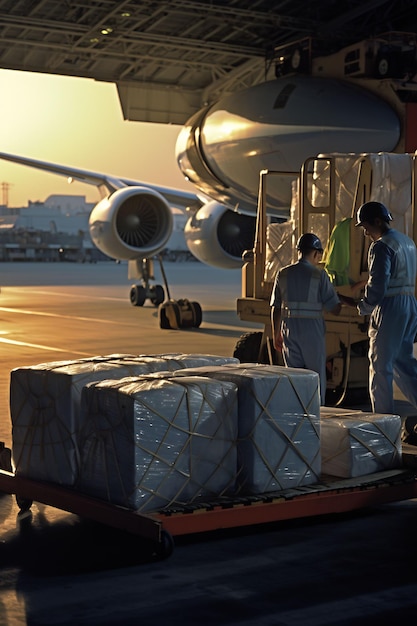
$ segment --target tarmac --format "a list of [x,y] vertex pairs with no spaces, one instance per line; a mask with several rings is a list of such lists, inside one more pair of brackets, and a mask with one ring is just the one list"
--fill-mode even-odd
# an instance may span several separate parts
[[[13,495],[0,495],[0,625],[111,625],[172,626],[176,625],[309,626],[337,626],[415,624],[417,605],[416,534],[417,520],[417,499],[370,506],[351,513],[336,513],[175,537],[175,547],[169,558],[157,559],[150,549],[146,539],[47,505],[33,503],[30,513],[22,516]],[[9,405],[10,370],[21,366],[91,356],[114,354],[154,354],[172,352],[231,355],[241,333],[258,328],[239,321],[234,304],[240,293],[240,272],[211,269],[198,263],[170,263],[165,266],[172,298],[187,298],[200,303],[204,314],[200,329],[160,330],[155,307],[149,301],[142,307],[130,306],[126,265],[107,262],[89,265],[65,263],[0,263],[0,440],[10,447],[12,438]],[[404,417],[415,411],[396,390],[396,411]],[[353,409],[370,410],[364,404]]]

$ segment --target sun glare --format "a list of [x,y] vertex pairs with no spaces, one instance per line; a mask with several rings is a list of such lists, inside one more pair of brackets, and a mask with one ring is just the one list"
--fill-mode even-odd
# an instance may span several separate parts
[[[147,182],[191,190],[182,176],[175,161],[175,143],[180,127],[124,121],[115,85],[87,79],[5,70],[0,70],[0,87],[2,95],[0,102],[0,151],[125,177],[143,182]],[[28,200],[43,200],[52,193],[86,195],[88,202],[98,200],[98,194],[95,188],[75,182],[70,189],[66,178],[40,172],[31,168],[0,161],[0,182],[6,182],[10,184],[9,206],[25,206]]]

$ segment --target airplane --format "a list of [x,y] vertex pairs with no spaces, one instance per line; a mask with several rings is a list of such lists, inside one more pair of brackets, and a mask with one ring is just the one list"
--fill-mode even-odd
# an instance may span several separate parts
[[[183,174],[196,188],[195,194],[106,174],[0,152],[1,159],[32,167],[96,186],[102,198],[90,213],[89,226],[92,241],[106,255],[115,259],[128,261],[129,278],[142,282],[131,287],[130,304],[142,307],[147,297],[157,307],[165,300],[164,287],[150,283],[153,278],[153,259],[164,249],[172,231],[172,206],[190,213],[184,232],[188,248],[197,259],[214,267],[232,269],[242,267],[242,253],[253,248],[260,171],[267,169],[283,173],[268,189],[267,202],[269,219],[280,221],[288,219],[291,205],[292,181],[296,178],[305,159],[320,153],[345,152],[383,152],[402,151],[413,141],[417,149],[417,137],[406,137],[407,116],[415,115],[417,109],[404,104],[404,92],[410,92],[415,102],[416,44],[411,45],[412,61],[410,65],[410,45],[400,47],[403,56],[392,71],[377,51],[388,47],[385,41],[371,39],[329,56],[313,58],[310,72],[297,72],[292,66],[287,74],[282,68],[285,50],[281,51],[277,61],[275,78],[220,98],[191,117],[179,133],[176,148],[176,159]],[[368,64],[371,49],[374,61],[369,75],[359,67],[361,58]],[[354,50],[359,72],[346,71],[347,64]],[[165,286],[169,299],[169,289],[165,279]],[[292,54],[295,46],[288,46]]]

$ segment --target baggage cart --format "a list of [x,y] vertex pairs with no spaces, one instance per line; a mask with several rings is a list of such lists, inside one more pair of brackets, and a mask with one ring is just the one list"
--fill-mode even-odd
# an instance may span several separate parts
[[65,488],[55,484],[31,480],[0,468],[0,493],[15,494],[20,513],[28,512],[33,502],[38,502],[138,536],[150,542],[156,557],[167,558],[172,554],[174,547],[174,538],[180,536],[257,525],[329,514],[342,513],[393,502],[417,498],[417,446],[403,445],[403,467],[349,479],[339,479],[332,477],[323,477],[321,482],[313,485],[253,496],[226,498],[175,506],[156,512],[142,514],[83,494],[73,489]]

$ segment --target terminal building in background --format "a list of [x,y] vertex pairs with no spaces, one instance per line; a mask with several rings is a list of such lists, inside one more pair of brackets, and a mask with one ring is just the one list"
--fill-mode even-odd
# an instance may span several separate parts
[[[51,195],[44,201],[28,202],[28,207],[12,208],[0,204],[0,262],[23,261],[52,262],[62,261],[83,262],[96,262],[110,259],[96,248],[90,237],[88,224],[89,215],[95,204],[86,202],[85,196],[71,195]],[[162,257],[170,261],[189,260],[193,258],[186,245],[184,237],[184,228],[187,217],[180,211],[173,208],[174,220],[174,230]]]

